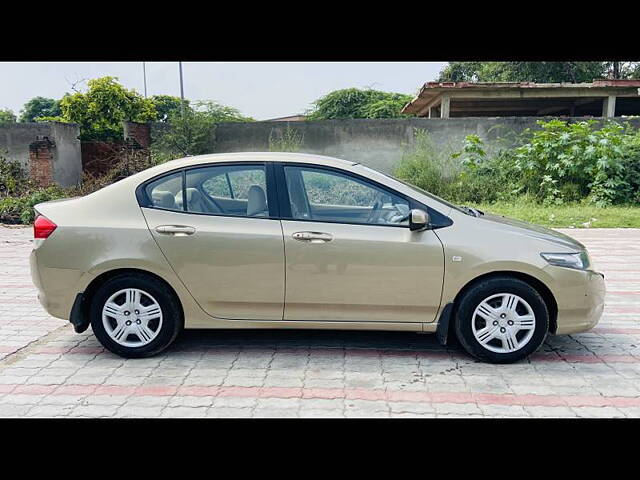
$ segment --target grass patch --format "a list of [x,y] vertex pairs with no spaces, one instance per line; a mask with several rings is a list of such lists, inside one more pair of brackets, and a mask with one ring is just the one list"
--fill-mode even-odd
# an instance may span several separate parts
[[640,228],[640,206],[612,206],[600,208],[589,204],[571,204],[547,206],[525,201],[516,201],[514,202],[499,202],[488,204],[470,205],[488,213],[502,215],[549,227],[562,228]]

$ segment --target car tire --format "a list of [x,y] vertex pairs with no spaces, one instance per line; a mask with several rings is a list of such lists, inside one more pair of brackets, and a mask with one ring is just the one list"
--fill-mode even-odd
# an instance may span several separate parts
[[517,278],[504,276],[491,278],[475,284],[465,292],[459,300],[455,322],[456,335],[465,350],[470,354],[480,360],[492,363],[511,363],[524,359],[539,348],[545,340],[549,327],[549,313],[545,302],[539,293],[527,283]]
[[175,339],[182,329],[184,324],[182,308],[176,295],[165,283],[143,273],[126,273],[109,279],[97,289],[90,302],[89,314],[93,332],[104,347],[110,351],[125,358],[141,358],[153,356],[167,348]]

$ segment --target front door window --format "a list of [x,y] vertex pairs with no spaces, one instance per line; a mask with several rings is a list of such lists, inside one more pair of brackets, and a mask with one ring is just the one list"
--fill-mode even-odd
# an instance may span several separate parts
[[381,225],[408,225],[409,207],[408,201],[401,197],[358,178],[330,170],[306,167],[286,166],[285,172],[293,219],[346,223]]

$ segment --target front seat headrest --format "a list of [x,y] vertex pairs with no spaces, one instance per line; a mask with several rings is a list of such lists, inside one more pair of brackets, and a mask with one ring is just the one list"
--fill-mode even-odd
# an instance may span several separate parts
[[[187,210],[191,212],[206,213],[203,202],[202,197],[199,191],[195,188],[186,188],[185,193],[187,204]],[[175,196],[175,200],[176,206],[180,209],[182,209],[183,203],[182,196],[182,192],[180,192]]]
[[175,209],[175,202],[174,197],[172,193],[168,191],[154,190],[152,193],[152,201],[155,206],[162,208],[171,209]]
[[263,214],[267,214],[267,201],[265,193],[263,189],[258,185],[252,185],[248,191],[247,216],[254,216]]

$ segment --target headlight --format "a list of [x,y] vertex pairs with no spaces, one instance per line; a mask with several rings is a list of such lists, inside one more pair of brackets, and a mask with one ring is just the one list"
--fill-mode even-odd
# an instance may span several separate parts
[[549,264],[562,267],[585,270],[589,268],[590,264],[588,255],[586,251],[574,253],[542,253],[540,254]]

